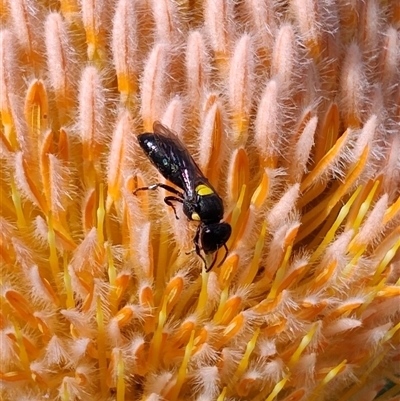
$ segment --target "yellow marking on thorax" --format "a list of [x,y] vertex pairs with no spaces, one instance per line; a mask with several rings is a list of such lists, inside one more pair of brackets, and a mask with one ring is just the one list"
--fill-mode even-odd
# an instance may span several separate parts
[[199,184],[195,189],[196,193],[200,196],[210,195],[214,193],[214,191],[209,187],[203,184]]
[[200,221],[201,219],[199,215],[197,214],[199,213],[194,212],[193,214],[192,212],[191,219],[195,221]]

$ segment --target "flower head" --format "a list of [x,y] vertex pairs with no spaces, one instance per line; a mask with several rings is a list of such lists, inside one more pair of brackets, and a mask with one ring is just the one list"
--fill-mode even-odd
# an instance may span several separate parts
[[[3,400],[245,400],[387,400],[399,394],[400,197],[400,65],[399,6],[393,2],[233,0],[207,0],[203,2],[119,0],[113,2],[12,0],[3,2],[0,41],[1,184],[0,247],[1,252],[0,393]],[[163,202],[165,190],[133,192],[138,188],[164,181],[137,144],[136,135],[151,131],[157,119],[177,134],[224,202],[224,219],[232,228],[226,260],[222,250],[215,254],[216,265],[209,274],[193,248],[197,222],[187,221],[178,203],[175,212]]]

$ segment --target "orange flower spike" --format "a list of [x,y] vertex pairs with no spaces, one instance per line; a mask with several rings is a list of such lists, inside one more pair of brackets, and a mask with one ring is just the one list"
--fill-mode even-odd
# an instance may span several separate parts
[[244,326],[245,320],[243,313],[244,312],[240,312],[237,316],[234,317],[230,323],[226,326],[224,330],[221,334],[221,338],[219,338],[215,346],[216,349],[220,349],[223,347],[242,330]]
[[239,260],[239,255],[235,254],[234,254],[228,257],[222,266],[220,270],[220,273],[218,277],[219,284],[222,289],[224,289],[228,288],[232,280],[235,276],[238,268]]
[[31,149],[34,153],[25,156],[29,158],[28,161],[30,162],[37,159],[37,145],[41,143],[41,136],[48,128],[48,115],[49,111],[48,106],[48,98],[46,89],[43,81],[35,79],[29,86],[25,99],[25,108],[24,112],[26,121],[27,121],[29,130],[28,130]]
[[363,304],[357,309],[355,315],[360,318],[361,318],[363,313],[368,307],[377,297],[377,296],[381,290],[385,287],[387,281],[387,277],[383,277],[377,284],[372,287],[368,288],[370,290],[366,293],[365,298]]
[[97,334],[97,349],[98,353],[99,373],[100,387],[104,393],[107,391],[106,386],[107,379],[106,375],[107,371],[107,357],[106,353],[107,349],[106,342],[106,334],[103,309],[102,301],[99,295],[96,299],[96,319],[98,331]]
[[104,243],[104,226],[106,214],[105,207],[104,186],[102,182],[99,187],[98,201],[98,205],[96,214],[97,220],[96,218],[97,224],[97,231],[98,241],[99,245],[103,247]]
[[34,315],[34,311],[31,307],[31,303],[20,293],[14,290],[8,290],[4,292],[4,297],[13,308],[17,314],[18,317],[24,322],[25,322],[35,329],[37,328],[37,323],[36,319]]
[[131,306],[127,305],[128,306],[125,306],[116,313],[115,318],[118,323],[118,327],[121,328],[130,323],[135,316],[134,310]]
[[4,381],[6,383],[15,383],[29,380],[29,373],[13,371],[4,373],[0,371],[0,380]]
[[120,193],[125,168],[126,160],[129,156],[128,141],[131,135],[132,126],[130,113],[124,109],[119,114],[115,129],[113,133],[108,160],[107,189],[107,196],[106,209],[109,213],[112,204],[116,201],[120,199],[121,194]]
[[157,232],[158,240],[158,256],[157,265],[154,273],[155,277],[155,293],[158,294],[162,291],[164,284],[167,280],[166,273],[166,261],[170,258],[169,241],[169,235],[166,221],[162,221]]
[[[153,291],[151,287],[147,285],[141,287],[139,291],[139,295],[140,305],[146,309],[146,310],[151,311],[148,315],[147,312],[143,318],[144,320],[144,324],[143,326],[145,333],[153,333],[155,326],[155,317],[153,313],[155,303],[154,302],[154,296]],[[127,276],[128,281],[130,276]]]
[[235,388],[239,397],[248,397],[253,385],[255,384],[256,380],[256,378],[252,377],[245,376],[245,377],[240,379],[236,385]]
[[239,232],[243,233],[242,227],[243,221],[247,219],[249,213],[245,213],[245,208],[243,204],[244,202],[246,191],[246,185],[243,185],[238,199],[232,212],[229,222],[232,228],[232,234],[229,240],[227,245],[229,250],[230,248],[231,250],[236,241],[236,238]]
[[80,386],[84,386],[88,384],[89,380],[88,381],[88,377],[84,372],[77,370],[75,373],[75,377],[76,381]]
[[128,372],[125,365],[123,357],[122,350],[118,350],[118,358],[116,374],[117,375],[116,396],[116,401],[122,401],[126,400],[126,388],[125,377]]
[[[39,357],[40,351],[27,337],[22,334],[21,335],[24,348],[28,356],[29,360]],[[7,332],[7,337],[11,339],[13,342],[17,342],[17,336],[12,332],[8,333]]]
[[352,128],[359,128],[361,124],[362,114],[366,101],[364,88],[366,83],[366,65],[362,61],[363,54],[362,52],[361,45],[353,41],[345,50],[344,59],[342,64],[341,81],[341,90],[343,93],[343,99],[344,101],[341,108],[344,114],[342,117],[344,126]]
[[400,236],[400,224],[396,227],[384,238],[382,240],[376,247],[375,251],[376,259],[378,260],[382,260],[386,257],[385,256],[390,250],[397,242]]
[[350,301],[343,304],[332,310],[330,314],[326,316],[325,320],[331,321],[340,317],[346,317],[351,313],[359,308],[363,303],[364,302],[360,300],[360,301],[355,300],[351,302]]
[[313,391],[312,395],[307,398],[311,401],[317,400],[320,396],[322,390],[324,386],[325,386],[332,380],[342,372],[345,370],[347,364],[347,360],[345,359],[327,373],[323,380],[319,382],[319,383]]
[[116,367],[118,363],[116,359],[117,359],[115,347],[111,352],[110,358],[108,363],[107,374],[107,387],[115,389],[116,385],[116,375],[115,373]]
[[92,189],[89,189],[83,202],[83,208],[82,212],[83,216],[83,227],[86,233],[87,233],[94,227],[95,223],[96,209],[95,210],[96,204],[96,192],[94,188],[90,188]]
[[286,273],[287,269],[287,265],[292,252],[293,244],[301,224],[296,224],[286,233],[283,248],[285,253],[281,264],[276,273],[270,292],[267,297],[268,299],[275,298],[278,292],[278,289],[282,282]]
[[245,278],[243,283],[245,286],[251,284],[256,276],[257,273],[260,266],[260,263],[265,243],[265,238],[267,231],[267,223],[264,219],[261,229],[255,248],[254,253],[247,276]]
[[379,281],[380,278],[386,268],[392,260],[396,255],[400,247],[400,237],[394,244],[391,249],[387,252],[385,256],[381,261],[378,266],[370,283],[370,285],[376,285]]
[[387,205],[388,197],[386,193],[377,201],[371,209],[368,215],[356,235],[353,239],[348,246],[348,251],[350,255],[358,253],[362,250],[364,251],[365,249],[381,238],[381,235],[384,230],[383,222],[384,218],[385,211],[387,210]]
[[105,4],[101,4],[93,3],[89,1],[84,1],[81,5],[82,20],[86,35],[87,53],[88,60],[102,64],[106,55],[106,44],[107,40],[105,28],[102,16],[106,11]]
[[77,78],[77,67],[78,59],[77,55],[74,51],[74,44],[69,29],[71,25],[57,12],[51,12],[46,17],[44,28],[44,36],[46,49],[48,72],[48,77],[54,96],[56,104],[57,118],[60,126],[65,126],[71,123],[71,117],[74,113],[74,108],[76,105],[75,91],[76,92],[75,82]]
[[[230,171],[228,175],[228,186],[229,188],[228,193],[230,197],[232,202],[237,202],[241,195],[242,190],[243,186],[248,185],[249,181],[250,174],[249,169],[249,162],[247,154],[245,149],[241,147],[238,150],[234,151],[231,161]],[[248,206],[248,202],[246,199],[243,209],[246,210]]]
[[[289,158],[287,167],[288,181],[291,185],[299,184],[304,176],[304,175],[307,170],[307,166],[312,153],[311,152],[314,144],[314,140],[318,123],[318,119],[316,116],[312,116],[308,121],[301,121],[299,124],[301,130],[294,139],[297,139],[290,146],[288,158]],[[304,116],[305,119],[307,116]]]
[[278,322],[263,329],[262,332],[265,337],[271,337],[276,336],[283,332],[286,328],[287,330],[287,320],[286,320],[282,318],[280,322],[279,320]]
[[302,388],[297,390],[292,393],[287,397],[281,400],[284,401],[299,401],[303,400],[304,395],[305,397],[306,391]]
[[319,257],[326,249],[326,248],[334,239],[336,232],[341,225],[344,220],[351,210],[353,204],[356,199],[362,190],[362,186],[359,186],[346,203],[341,209],[335,221],[314,253],[311,255],[310,262],[311,263],[315,262]]
[[314,165],[318,163],[324,156],[333,147],[336,142],[338,138],[339,132],[339,109],[337,103],[332,102],[327,109],[322,124],[321,128],[319,129],[320,135],[316,135],[315,154],[313,160]]
[[182,277],[178,276],[174,278],[168,283],[168,284],[164,292],[164,295],[166,303],[166,311],[167,315],[169,314],[178,301],[180,297],[184,287],[184,280]]
[[63,14],[67,21],[71,21],[71,17],[75,17],[79,14],[80,6],[78,0],[60,0],[60,8]]
[[266,85],[263,91],[257,113],[255,124],[254,140],[259,145],[257,150],[260,156],[260,161],[261,167],[269,169],[276,169],[279,156],[279,143],[281,130],[282,128],[281,107],[279,95],[281,89],[279,83],[276,79],[271,79]]
[[112,35],[112,50],[118,85],[118,90],[123,104],[134,104],[134,99],[138,89],[138,58],[140,54],[138,50],[139,45],[138,40],[138,32],[136,10],[137,5],[133,2],[129,1],[121,1],[117,3],[115,11]]
[[91,287],[88,293],[83,301],[82,306],[82,310],[83,312],[87,312],[91,309],[94,297],[94,285],[95,284],[91,283]]
[[30,167],[25,158],[25,155],[21,153],[16,154],[16,173],[15,178],[19,185],[32,202],[36,205],[42,210],[45,215],[47,215],[48,211],[47,205],[42,193],[42,186],[38,187],[38,181],[32,178],[33,171],[31,166]]
[[164,398],[171,401],[177,401],[179,394],[183,385],[187,379],[187,369],[191,355],[193,350],[194,344],[195,331],[193,329],[188,343],[185,348],[184,358],[183,359],[180,367],[177,374],[176,381],[174,385],[168,392]]
[[302,195],[298,200],[297,203],[298,210],[302,209],[306,206],[310,204],[310,203],[324,192],[328,184],[324,181],[317,181],[304,193]]
[[195,352],[197,352],[200,350],[204,343],[206,343],[209,339],[209,333],[207,329],[203,327],[197,334],[194,340]]
[[162,109],[167,101],[165,97],[166,96],[165,87],[166,77],[169,73],[168,69],[167,54],[167,49],[165,45],[161,43],[156,43],[152,49],[144,66],[141,88],[141,96],[142,100],[141,115],[143,122],[143,132],[152,132],[154,120],[160,119],[162,113]]
[[[152,288],[148,285],[144,285],[140,290],[139,295],[140,303],[143,307],[151,309],[154,308],[155,303],[154,300],[154,296]],[[128,278],[129,280],[129,275]]]
[[202,317],[205,313],[206,309],[206,305],[208,301],[208,290],[207,286],[208,284],[209,274],[210,273],[206,272],[205,266],[203,266],[201,274],[201,288],[200,293],[198,298],[198,302],[196,308],[196,312],[197,316]]
[[235,373],[229,384],[228,388],[232,388],[239,379],[243,374],[248,367],[249,363],[249,360],[254,350],[258,337],[260,333],[260,329],[258,328],[257,328],[249,342],[247,343],[245,352],[242,358],[239,363]]
[[263,300],[256,305],[251,308],[251,310],[260,315],[264,315],[267,314],[277,308],[282,299],[282,293],[278,293],[278,295],[274,298],[267,298]]
[[45,389],[49,387],[49,381],[47,380],[45,380],[44,376],[40,374],[32,369],[31,374],[31,379],[36,383],[37,383],[40,388]]
[[176,349],[180,348],[183,344],[187,344],[190,339],[191,333],[195,328],[195,322],[189,320],[184,322],[178,327],[178,328],[176,332],[171,336],[168,343],[168,347],[172,347],[170,348]]
[[63,259],[63,281],[66,294],[66,299],[62,302],[65,302],[64,308],[71,309],[75,307],[74,290],[73,292],[71,278],[69,270],[68,261],[66,254],[64,252]]
[[169,313],[178,300],[183,289],[184,281],[182,277],[177,276],[170,281],[165,289],[164,294],[162,300],[160,309],[158,313],[158,324],[153,336],[152,340],[150,344],[149,359],[150,366],[157,366],[160,358],[160,351],[164,341],[163,334],[163,329]]
[[[3,126],[0,135],[2,137],[7,149],[15,152],[21,149],[21,145],[18,141],[17,134],[15,127],[19,123],[23,121],[23,116],[19,116],[21,110],[16,114],[16,105],[11,94],[18,93],[18,88],[20,83],[17,65],[17,58],[15,44],[15,37],[13,31],[4,29],[1,33],[0,40],[0,58],[0,65],[4,67],[0,71],[0,84],[1,88],[0,95],[0,105],[1,121]],[[2,12],[8,8],[6,7],[2,7]],[[18,115],[20,121],[15,119]]]
[[318,323],[313,323],[315,324],[312,324],[310,329],[308,333],[303,337],[299,345],[295,351],[291,356],[289,360],[287,366],[288,364],[289,369],[291,369],[298,363],[300,358],[302,354],[306,348],[311,342],[316,332],[319,325]]
[[369,153],[369,146],[367,145],[364,149],[360,157],[350,170],[345,178],[344,183],[339,186],[332,195],[312,209],[311,211],[302,216],[302,222],[304,229],[302,229],[298,236],[297,240],[299,241],[305,238],[321,224],[328,216],[334,207],[347,192],[359,177],[365,166]]
[[321,56],[321,49],[324,45],[322,24],[321,17],[321,11],[319,8],[324,7],[316,0],[297,0],[293,2],[294,11],[296,14],[296,20],[298,21],[299,27],[304,39],[305,45],[307,47],[309,55],[317,62]]
[[361,213],[365,215],[366,211],[365,209],[361,212],[360,209],[365,202],[366,199],[371,192],[375,184],[376,180],[370,180],[364,184],[359,186],[361,187],[361,191],[355,200],[352,208],[351,208],[346,221],[345,230],[346,231],[353,229],[353,225],[354,225],[358,215]]
[[331,278],[333,275],[337,266],[337,261],[338,260],[334,259],[327,266],[321,264],[320,268],[316,270],[316,276],[314,280],[310,283],[310,290],[311,292],[316,291],[323,288]]
[[110,244],[106,243],[105,245],[106,251],[108,271],[108,275],[110,287],[109,298],[109,305],[112,315],[116,314],[118,303],[117,296],[116,273],[113,257]]
[[221,166],[223,161],[221,155],[223,141],[226,139],[224,133],[224,126],[221,114],[222,114],[220,101],[213,94],[209,96],[207,103],[211,103],[211,108],[207,107],[205,121],[202,125],[199,137],[199,149],[201,149],[199,157],[199,166],[205,175],[218,191],[220,182],[219,182]]
[[242,304],[242,297],[238,296],[234,296],[225,303],[222,306],[216,313],[213,320],[215,324],[220,325],[226,325],[240,312],[240,308]]
[[291,266],[290,270],[285,276],[279,287],[277,292],[280,293],[284,290],[294,286],[296,284],[301,280],[304,275],[308,270],[310,266],[309,261],[307,260],[300,260],[296,265],[292,266]]
[[286,382],[290,379],[290,374],[289,374],[281,380],[275,385],[273,389],[268,396],[265,401],[271,401],[275,400],[277,396],[285,386]]
[[239,40],[234,50],[230,65],[229,78],[229,85],[228,83],[229,93],[230,109],[232,114],[233,140],[236,146],[245,146],[248,136],[248,129],[254,86],[253,72],[254,68],[252,41],[252,37],[245,33]]
[[345,195],[355,182],[360,176],[367,162],[370,151],[370,145],[366,145],[360,155],[360,156],[351,168],[345,178],[344,182],[338,189],[330,199],[328,206],[328,211],[332,210],[333,206],[341,199],[341,197]]
[[304,301],[300,303],[300,307],[299,312],[295,313],[298,318],[302,320],[311,321],[314,319],[328,306],[329,302],[326,300],[322,300],[322,301],[315,303]]
[[[379,181],[375,181],[373,186],[372,188],[369,192],[367,197],[366,198],[359,207],[355,208],[358,212],[354,219],[349,220],[349,221],[346,226],[347,229],[352,229],[357,233],[361,224],[361,223],[369,210],[373,201],[376,192],[380,183]],[[351,248],[351,245],[349,245],[349,248]]]
[[25,347],[24,338],[19,324],[12,317],[11,320],[13,325],[15,337],[18,345],[19,355],[19,359],[22,367],[25,373],[28,374],[31,370],[30,365],[30,361],[27,350]]
[[[10,232],[7,232],[6,229],[8,225],[1,217],[0,220],[0,255],[3,259],[4,262],[8,264],[13,267],[16,262],[16,255],[15,250],[10,240],[12,236],[9,236]],[[3,284],[2,276],[0,274],[0,283]]]
[[233,3],[220,0],[206,0],[203,5],[204,9],[204,14],[205,28],[208,35],[211,47],[215,54],[215,62],[220,75],[226,77],[229,70],[229,55],[231,51],[231,43],[233,39],[233,21],[230,17],[233,13],[234,6]]
[[53,302],[54,306],[59,307],[60,305],[60,300],[57,294],[47,279],[43,276],[43,272],[36,266],[32,267],[32,277],[36,283],[46,295],[47,299],[47,300],[51,300]]
[[65,162],[69,162],[70,160],[70,135],[68,131],[64,128],[60,128],[59,132],[58,145],[58,154],[59,158]]
[[36,316],[35,318],[37,322],[37,327],[38,329],[42,334],[43,341],[47,341],[46,342],[50,340],[53,334],[52,330],[50,328],[43,319],[40,318]]
[[261,208],[261,207],[265,202],[268,196],[270,187],[270,183],[269,176],[267,170],[264,170],[260,184],[258,186],[254,192],[251,198],[251,205],[255,205],[254,206],[257,210]]
[[90,64],[82,72],[79,84],[79,94],[78,99],[79,103],[78,128],[82,145],[83,175],[84,183],[88,188],[92,188],[96,185],[98,178],[104,175],[101,164],[102,158],[102,151],[105,145],[108,133],[106,99],[105,90],[100,72],[97,68]]
[[383,220],[383,225],[385,225],[391,221],[400,211],[400,195],[395,202],[387,209]]
[[52,175],[50,171],[50,165],[49,154],[54,152],[53,137],[53,131],[48,131],[42,134],[41,148],[39,149],[40,157],[40,166],[41,180],[43,184],[44,194],[46,199],[47,207],[50,210],[54,213],[56,210],[54,207],[53,199],[54,194],[52,193],[53,187],[58,185],[52,181]]
[[346,130],[343,135],[339,137],[335,144],[323,157],[309,174],[302,182],[300,187],[300,191],[304,193],[326,173],[329,167],[333,165],[340,156],[343,150],[347,144],[349,135],[349,130]]
[[[400,288],[398,285],[400,283],[396,283],[397,285],[395,286],[391,286],[387,285],[382,288],[379,290],[376,298],[380,300],[386,299],[389,298],[396,298],[400,296]],[[400,282],[400,277],[399,280]]]

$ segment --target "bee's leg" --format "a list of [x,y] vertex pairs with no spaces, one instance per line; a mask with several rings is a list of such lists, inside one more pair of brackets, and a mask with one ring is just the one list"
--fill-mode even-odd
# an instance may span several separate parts
[[195,251],[197,255],[201,258],[204,263],[206,268],[206,272],[208,272],[211,270],[212,266],[209,268],[208,269],[206,260],[201,253],[201,247],[199,242],[201,227],[202,229],[202,225],[200,224],[197,228],[195,236],[193,240],[195,247]]
[[136,188],[133,192],[133,193],[135,196],[137,192],[145,190],[155,190],[159,188],[162,188],[169,192],[170,192],[176,195],[181,199],[183,200],[184,197],[182,193],[174,188],[168,185],[160,183],[159,183],[148,186]]
[[[206,267],[206,272],[212,271],[211,270],[214,266],[216,262],[218,254],[217,253],[216,251],[214,258],[213,257],[213,261],[210,266]],[[220,266],[219,264],[218,268]]]
[[219,268],[225,261],[227,257],[228,253],[228,249],[226,245],[227,244],[223,244],[223,246],[225,249],[225,254],[222,260],[218,265]]
[[174,201],[178,202],[183,203],[183,200],[180,198],[173,196],[168,196],[164,198],[164,202],[174,210],[174,212],[176,219],[180,219],[179,218],[176,211],[174,204],[171,202]]
[[155,190],[159,188],[162,188],[169,192],[173,193],[174,194],[178,196],[168,196],[164,198],[164,202],[174,210],[174,212],[176,219],[179,219],[177,215],[175,207],[172,203],[172,201],[176,201],[182,203],[183,203],[184,196],[181,192],[170,186],[165,184],[159,183],[145,187],[141,187],[134,190],[133,193],[135,196],[139,191],[150,190]]

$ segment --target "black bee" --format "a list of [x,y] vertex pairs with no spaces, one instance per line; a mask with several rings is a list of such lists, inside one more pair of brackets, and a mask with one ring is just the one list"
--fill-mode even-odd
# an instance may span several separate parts
[[224,213],[224,209],[222,200],[197,165],[184,145],[176,135],[158,121],[153,124],[153,133],[144,133],[137,136],[138,142],[152,163],[164,177],[182,190],[181,192],[168,185],[158,183],[145,187],[137,188],[133,193],[144,190],[154,190],[162,188],[173,194],[164,198],[165,203],[173,209],[177,220],[178,218],[173,201],[183,204],[183,213],[191,220],[200,222],[194,238],[195,250],[197,254],[206,264],[206,271],[210,271],[215,264],[216,255],[212,263],[208,268],[206,261],[201,252],[207,255],[214,253],[221,247],[225,247],[225,255],[222,263],[226,258],[228,250],[226,244],[231,234],[231,226],[225,222],[221,222]]

